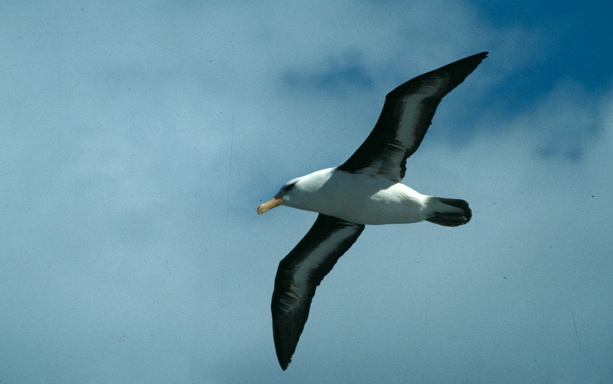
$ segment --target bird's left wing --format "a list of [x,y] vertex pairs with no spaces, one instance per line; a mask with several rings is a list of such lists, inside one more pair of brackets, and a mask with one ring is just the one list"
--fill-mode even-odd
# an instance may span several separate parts
[[289,254],[280,262],[277,272],[271,306],[273,322],[273,332],[276,351],[280,366],[285,370],[290,362],[307,319],[312,299],[315,293],[316,288],[333,267],[338,259],[350,248],[364,229],[364,225],[350,222],[330,216],[320,214],[310,230]]
[[373,130],[366,140],[350,158],[337,169],[344,171],[374,175],[381,175],[395,182],[400,182],[406,172],[406,159],[417,150],[431,122],[437,107],[443,97],[464,81],[466,77],[476,69],[488,53],[484,52],[457,61],[435,70],[419,76],[399,86],[387,95],[382,112]]

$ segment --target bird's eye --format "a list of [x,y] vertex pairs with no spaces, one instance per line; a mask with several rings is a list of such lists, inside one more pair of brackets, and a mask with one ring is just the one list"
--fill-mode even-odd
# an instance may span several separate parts
[[290,184],[284,187],[283,190],[284,192],[288,192],[292,190],[295,184],[296,183],[291,183],[293,184]]

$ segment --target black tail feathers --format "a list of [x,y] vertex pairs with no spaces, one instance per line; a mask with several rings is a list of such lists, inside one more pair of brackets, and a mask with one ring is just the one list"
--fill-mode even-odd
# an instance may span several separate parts
[[467,202],[460,199],[453,199],[432,197],[428,203],[428,207],[431,212],[429,216],[426,220],[433,223],[440,225],[453,227],[465,224],[469,222],[472,216],[472,213]]

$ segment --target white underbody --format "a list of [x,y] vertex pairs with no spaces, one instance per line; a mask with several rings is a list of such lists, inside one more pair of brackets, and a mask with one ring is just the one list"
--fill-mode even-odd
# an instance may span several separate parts
[[430,197],[419,193],[403,184],[394,182],[382,176],[363,174],[355,174],[336,170],[336,168],[327,168],[293,180],[297,183],[287,196],[283,195],[283,204],[291,207],[325,214],[355,223],[372,225],[385,224],[413,223],[421,221],[427,218],[428,211],[427,206]]

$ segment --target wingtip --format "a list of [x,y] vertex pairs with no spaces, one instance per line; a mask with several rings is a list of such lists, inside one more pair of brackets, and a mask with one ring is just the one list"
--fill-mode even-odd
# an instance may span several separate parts
[[291,358],[293,353],[293,350],[292,352],[288,354],[288,351],[283,350],[281,346],[282,345],[275,345],[276,349],[277,357],[279,364],[282,370],[285,371],[288,367],[291,362]]
[[477,59],[480,61],[481,61],[488,57],[489,53],[489,51],[485,51],[480,53],[479,53],[469,56],[464,59],[460,59],[459,61],[466,60]]
[[291,360],[286,362],[281,362],[283,361],[279,360],[279,363],[282,370],[285,371],[288,367]]
[[[297,346],[299,337],[302,330],[298,333],[298,337],[294,340],[290,337],[286,336],[294,334],[293,332],[289,332],[280,324],[275,321],[275,316],[273,311],[273,336],[277,358],[280,366],[285,371],[291,362],[291,360]],[[282,337],[284,334],[286,337]]]
[[463,59],[458,60],[456,63],[466,61],[466,62],[471,61],[478,60],[479,63],[488,57],[489,53],[488,51],[484,51],[484,52],[479,53],[466,57]]

